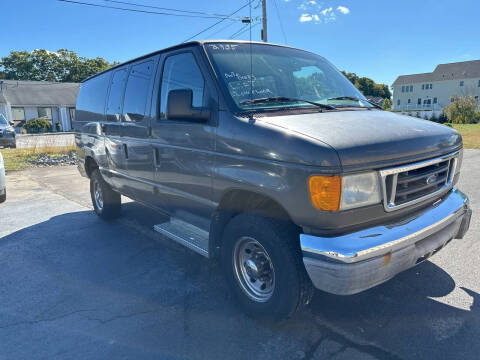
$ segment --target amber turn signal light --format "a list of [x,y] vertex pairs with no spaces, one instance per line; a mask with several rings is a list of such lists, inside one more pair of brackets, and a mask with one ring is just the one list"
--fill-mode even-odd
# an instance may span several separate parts
[[312,176],[309,180],[309,192],[312,203],[318,210],[325,211],[338,211],[340,207],[342,181],[340,176]]

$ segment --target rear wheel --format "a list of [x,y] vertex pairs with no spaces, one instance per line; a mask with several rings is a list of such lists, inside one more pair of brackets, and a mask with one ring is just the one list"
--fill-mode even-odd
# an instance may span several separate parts
[[247,314],[252,316],[279,319],[289,317],[309,302],[313,294],[313,287],[304,267],[299,246],[298,234],[293,226],[274,220],[263,217],[246,214],[240,214],[229,222],[224,232],[222,247],[222,260],[225,273],[233,291],[239,303]]
[[120,215],[121,205],[121,195],[113,190],[103,179],[98,169],[94,169],[90,178],[90,190],[92,202],[95,213],[103,219],[108,220],[116,218]]
[[5,188],[4,193],[3,195],[0,195],[0,203],[2,203],[6,201],[6,190]]

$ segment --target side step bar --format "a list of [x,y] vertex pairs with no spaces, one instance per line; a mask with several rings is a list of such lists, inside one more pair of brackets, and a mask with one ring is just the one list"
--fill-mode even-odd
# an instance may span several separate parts
[[170,221],[163,223],[154,225],[154,231],[158,232],[167,237],[206,257],[209,258],[209,232],[195,226],[191,224],[175,218],[171,218]]

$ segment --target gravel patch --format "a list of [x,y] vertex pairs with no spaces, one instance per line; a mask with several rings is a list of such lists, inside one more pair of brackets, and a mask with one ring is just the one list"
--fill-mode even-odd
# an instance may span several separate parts
[[29,160],[27,162],[30,166],[37,167],[48,167],[57,166],[76,165],[78,160],[77,153],[73,151],[66,154],[40,154]]

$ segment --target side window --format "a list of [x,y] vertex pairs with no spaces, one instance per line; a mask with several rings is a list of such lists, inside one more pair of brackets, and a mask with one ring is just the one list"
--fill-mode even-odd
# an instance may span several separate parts
[[82,83],[78,95],[76,105],[76,117],[71,119],[76,122],[79,121],[83,122],[94,121],[100,121],[104,120],[105,105],[109,82],[111,76],[111,72],[107,72],[99,75]]
[[120,121],[121,105],[123,92],[127,73],[126,69],[121,69],[116,71],[113,75],[111,83],[110,92],[108,98],[106,112],[106,121]]
[[204,91],[204,79],[192,53],[181,53],[181,54],[170,56],[165,61],[162,76],[160,107],[160,118],[166,118],[166,111],[168,94],[171,90],[180,89],[191,89],[193,92],[193,98],[192,103],[193,107],[200,107],[203,105]]
[[145,110],[148,97],[148,92],[153,71],[153,61],[148,61],[133,66],[128,77],[125,93],[123,112],[125,121],[133,122],[142,121],[145,115]]

